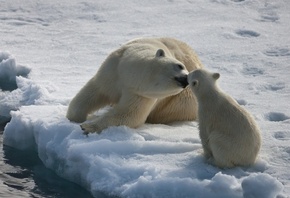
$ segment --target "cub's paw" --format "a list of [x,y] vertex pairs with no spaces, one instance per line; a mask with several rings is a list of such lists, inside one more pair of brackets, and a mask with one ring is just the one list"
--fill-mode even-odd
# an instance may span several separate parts
[[80,125],[81,129],[82,129],[84,134],[87,135],[90,133],[100,133],[101,131],[100,129],[96,124],[92,123],[84,123]]

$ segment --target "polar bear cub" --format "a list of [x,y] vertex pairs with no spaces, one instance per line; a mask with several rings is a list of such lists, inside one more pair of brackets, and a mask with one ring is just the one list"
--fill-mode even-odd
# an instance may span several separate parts
[[192,91],[197,98],[198,104],[198,114],[200,135],[205,157],[211,160],[217,166],[223,168],[228,168],[236,166],[245,166],[253,164],[255,161],[261,145],[261,139],[259,129],[252,116],[231,97],[223,92],[217,85],[216,81],[220,77],[220,73],[212,73],[203,69],[199,69],[192,72],[188,75],[188,81]]

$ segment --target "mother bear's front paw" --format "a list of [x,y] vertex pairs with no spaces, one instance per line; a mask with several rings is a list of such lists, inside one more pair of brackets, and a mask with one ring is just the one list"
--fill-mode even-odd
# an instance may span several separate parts
[[100,133],[101,131],[101,130],[96,124],[92,123],[84,123],[80,125],[81,129],[85,132],[83,133],[86,134],[86,135],[90,133]]

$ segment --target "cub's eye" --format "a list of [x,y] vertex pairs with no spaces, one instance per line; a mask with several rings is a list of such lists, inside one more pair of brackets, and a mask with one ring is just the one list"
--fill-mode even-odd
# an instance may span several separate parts
[[198,82],[199,81],[195,80],[192,82],[192,86],[194,87],[197,86]]

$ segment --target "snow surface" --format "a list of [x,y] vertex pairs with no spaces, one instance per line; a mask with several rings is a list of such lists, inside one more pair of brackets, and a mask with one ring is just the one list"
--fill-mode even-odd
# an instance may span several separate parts
[[[143,1],[113,1],[73,0],[57,1],[31,0],[23,2],[19,0],[0,1],[0,87],[0,124],[12,118],[6,126],[4,133],[4,144],[23,150],[36,150],[43,163],[62,177],[79,184],[96,196],[98,191],[122,197],[284,197],[290,196],[290,106],[289,102],[290,94],[290,36],[290,5],[287,1],[249,0]],[[94,74],[102,62],[111,51],[127,41],[140,36],[170,36],[183,40],[193,47],[199,55],[206,68],[221,73],[220,86],[253,114],[262,131],[263,145],[256,164],[250,167],[239,167],[223,170],[210,165],[204,160],[196,122],[184,122],[167,125],[154,125],[146,124],[136,130],[124,126],[108,128],[99,135],[95,134],[84,136],[79,126],[68,121],[65,117],[67,106],[70,100],[77,92]],[[12,91],[4,91],[3,86],[15,87],[15,83],[18,88]],[[27,66],[16,65],[15,57],[17,62]]]

